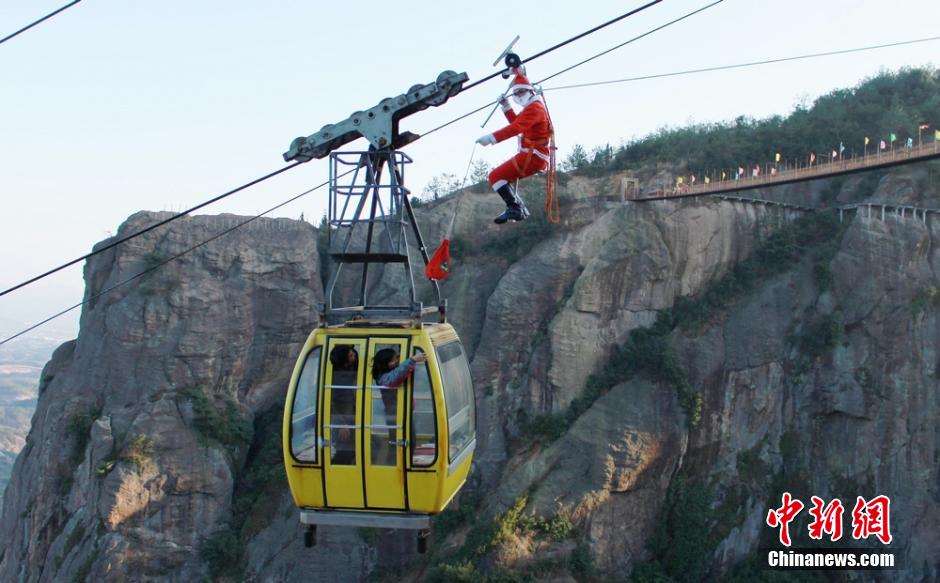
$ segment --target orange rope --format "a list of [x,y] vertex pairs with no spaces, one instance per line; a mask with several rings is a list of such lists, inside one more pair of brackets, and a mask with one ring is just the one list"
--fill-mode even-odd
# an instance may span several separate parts
[[557,224],[560,219],[560,211],[557,193],[556,158],[556,150],[554,126],[543,93],[542,98],[548,119],[551,132],[548,145],[549,149],[549,165],[546,177],[546,194],[545,209],[548,216],[548,221],[552,224]]

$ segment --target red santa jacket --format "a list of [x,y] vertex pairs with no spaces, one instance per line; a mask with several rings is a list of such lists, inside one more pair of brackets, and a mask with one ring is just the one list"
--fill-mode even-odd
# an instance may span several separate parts
[[537,99],[525,107],[518,115],[511,109],[505,110],[504,113],[510,124],[502,129],[495,131],[493,135],[497,143],[517,135],[521,135],[520,152],[530,152],[546,161],[549,161],[549,140],[553,132],[546,109],[541,101]]

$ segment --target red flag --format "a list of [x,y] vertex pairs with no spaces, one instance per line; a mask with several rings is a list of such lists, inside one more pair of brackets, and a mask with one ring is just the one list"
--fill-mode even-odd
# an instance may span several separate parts
[[920,130],[927,129],[929,128],[929,124],[925,123],[923,123],[918,126]]
[[445,278],[449,275],[450,269],[450,255],[449,251],[450,243],[450,239],[445,239],[429,260],[425,270],[426,277],[431,280],[440,280]]

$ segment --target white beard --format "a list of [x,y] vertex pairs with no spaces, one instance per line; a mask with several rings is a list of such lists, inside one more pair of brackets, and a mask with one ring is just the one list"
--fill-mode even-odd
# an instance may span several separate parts
[[521,96],[513,95],[513,101],[518,105],[523,108],[535,101],[538,97],[532,92],[527,92]]

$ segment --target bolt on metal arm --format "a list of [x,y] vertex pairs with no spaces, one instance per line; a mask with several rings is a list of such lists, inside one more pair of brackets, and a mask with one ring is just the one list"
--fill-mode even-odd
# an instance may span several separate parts
[[348,118],[336,124],[325,125],[319,132],[307,137],[299,137],[293,140],[288,151],[283,156],[285,160],[304,162],[325,157],[338,148],[360,137],[366,138],[376,150],[398,149],[418,139],[420,135],[410,132],[399,133],[398,124],[401,119],[431,106],[439,106],[461,91],[463,85],[468,79],[467,74],[444,71],[430,84],[412,86],[407,92],[396,97],[386,98],[368,110],[355,112]]

